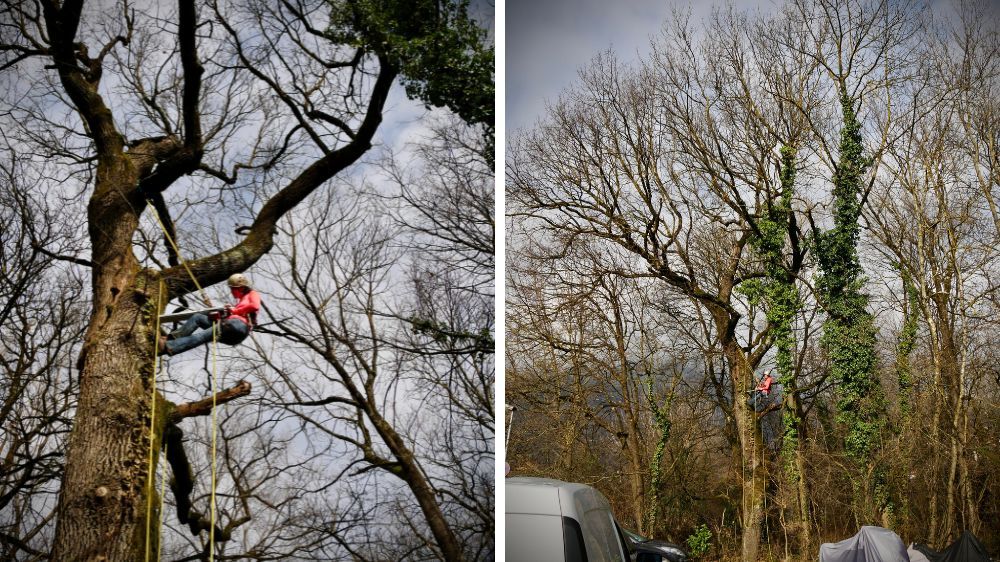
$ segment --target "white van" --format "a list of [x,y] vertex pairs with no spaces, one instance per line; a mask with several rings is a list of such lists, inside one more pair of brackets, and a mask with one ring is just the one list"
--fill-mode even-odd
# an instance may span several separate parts
[[520,562],[628,562],[628,545],[611,512],[609,503],[600,492],[590,486],[550,479],[517,477],[506,479],[505,489],[506,505],[506,560]]

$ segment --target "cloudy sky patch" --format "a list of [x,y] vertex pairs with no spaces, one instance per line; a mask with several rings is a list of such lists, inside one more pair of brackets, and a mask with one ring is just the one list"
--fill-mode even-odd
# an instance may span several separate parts
[[[506,63],[505,74],[506,130],[512,135],[535,124],[544,111],[546,102],[555,102],[561,92],[576,80],[579,69],[587,65],[598,53],[611,49],[621,61],[634,61],[650,53],[650,41],[658,35],[674,10],[691,10],[692,22],[696,25],[710,14],[713,3],[690,0],[626,0],[622,2],[607,2],[603,0],[508,0],[505,5],[506,23]],[[739,9],[774,6],[774,0],[744,0],[732,3]]]

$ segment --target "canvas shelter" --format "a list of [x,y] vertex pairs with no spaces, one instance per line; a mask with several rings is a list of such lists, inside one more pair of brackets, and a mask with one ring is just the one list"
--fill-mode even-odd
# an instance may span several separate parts
[[906,546],[897,534],[888,529],[872,526],[864,526],[857,534],[850,538],[836,543],[823,543],[820,548],[820,562],[907,562],[908,558]]
[[[975,535],[966,529],[957,540],[940,552],[936,552],[924,545],[915,545],[915,549],[922,553],[929,562],[990,562],[990,558],[987,553],[985,548]],[[911,562],[915,559],[911,558]]]

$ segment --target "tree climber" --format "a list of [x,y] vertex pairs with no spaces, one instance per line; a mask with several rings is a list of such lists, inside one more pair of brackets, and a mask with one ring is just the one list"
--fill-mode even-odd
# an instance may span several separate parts
[[748,406],[753,407],[756,412],[768,404],[772,385],[774,380],[771,374],[771,369],[765,371],[764,375],[758,383],[754,390],[750,392],[750,396],[747,402]]
[[179,328],[159,338],[158,354],[175,355],[203,345],[213,340],[214,324],[219,323],[218,341],[230,345],[236,345],[242,342],[250,333],[256,322],[256,315],[260,308],[261,301],[259,293],[253,290],[246,276],[240,273],[229,276],[228,283],[232,295],[238,302],[234,305],[226,305],[222,312],[214,312],[209,314],[197,313],[188,318]]

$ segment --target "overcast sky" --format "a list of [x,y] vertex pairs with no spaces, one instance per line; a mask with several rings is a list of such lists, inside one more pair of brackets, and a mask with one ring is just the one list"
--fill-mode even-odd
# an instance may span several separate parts
[[[546,100],[555,101],[561,91],[573,83],[579,70],[601,51],[612,48],[622,60],[634,60],[649,53],[650,38],[657,35],[674,8],[692,8],[693,21],[697,22],[709,14],[713,2],[692,0],[621,0],[615,3],[604,0],[507,0],[505,4],[506,50],[506,66],[505,70],[506,128],[508,135],[515,135],[518,129],[532,126],[543,112]],[[737,6],[773,6],[773,0],[744,0],[733,3]]]

